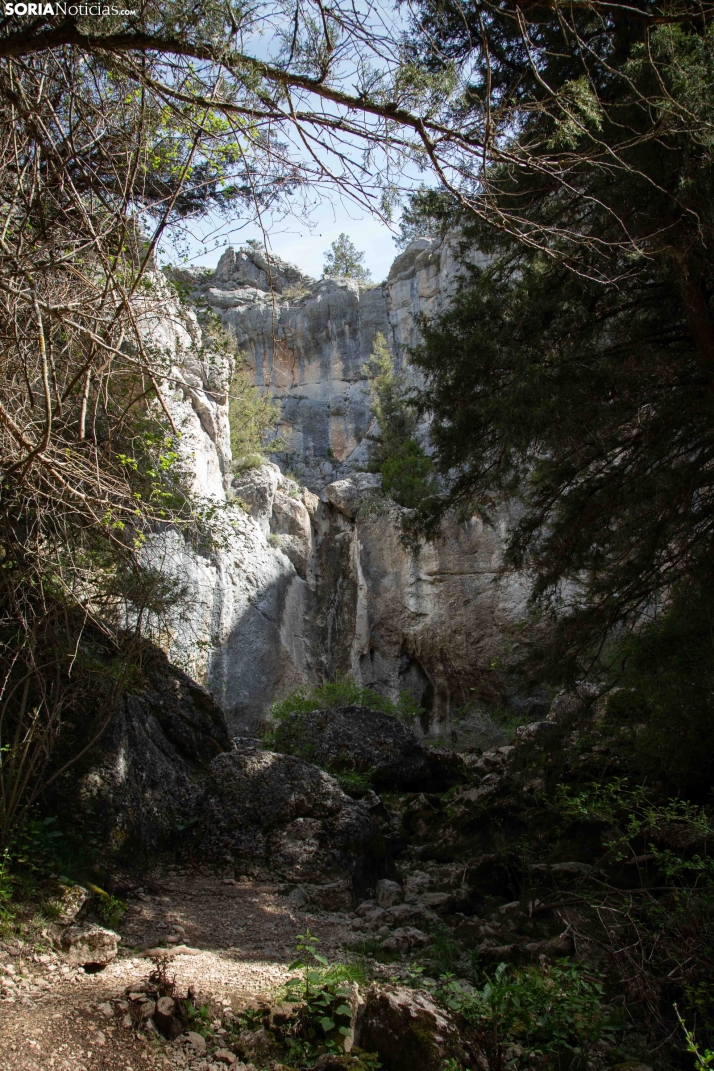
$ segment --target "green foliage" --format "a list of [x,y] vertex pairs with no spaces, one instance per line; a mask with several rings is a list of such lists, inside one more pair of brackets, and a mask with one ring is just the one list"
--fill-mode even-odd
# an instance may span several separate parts
[[459,954],[460,949],[446,923],[440,922],[433,927],[431,934],[431,942],[430,953],[435,969],[439,975],[450,972],[453,968]]
[[403,211],[400,223],[400,233],[395,242],[399,249],[404,249],[413,240],[424,237],[442,237],[450,226],[458,217],[457,207],[452,196],[443,190],[425,187],[413,194]]
[[10,872],[10,856],[9,849],[5,848],[0,857],[0,926],[11,921],[14,916],[10,906],[12,899],[12,880]]
[[[602,839],[607,855],[600,862],[628,862],[640,858],[646,848],[648,858],[660,868],[670,883],[692,883],[708,885],[714,890],[714,861],[705,851],[706,843],[714,834],[714,824],[706,809],[683,799],[671,799],[661,802],[652,798],[652,790],[646,786],[629,784],[625,779],[615,779],[602,783],[594,783],[580,790],[560,784],[554,806],[567,820],[597,823],[605,828]],[[659,843],[663,830],[670,838],[674,833],[681,847],[678,852]],[[688,850],[699,845],[703,854]]]
[[701,1051],[698,1046],[695,1039],[694,1032],[689,1030],[681,1016],[678,1009],[675,1004],[675,1011],[685,1037],[687,1051],[694,1057],[694,1063],[695,1071],[709,1071],[714,1065],[714,1051],[708,1050]]
[[430,987],[450,1010],[460,1014],[477,1029],[492,1066],[503,1067],[506,1055],[510,1067],[588,1067],[588,1055],[600,1040],[614,1040],[623,1023],[606,1005],[603,983],[587,973],[577,964],[564,960],[551,964],[519,968],[501,962],[492,975],[484,975],[484,984],[476,988],[466,986],[454,979]]
[[288,999],[299,1003],[300,1007],[290,1032],[289,1050],[292,1060],[309,1065],[319,1053],[324,1051],[337,1053],[343,1051],[345,1037],[349,1034],[352,992],[339,971],[332,971],[325,957],[317,952],[315,946],[320,942],[308,929],[303,935],[298,935],[296,946],[298,956],[290,965],[290,970],[297,970],[301,973],[287,982],[285,988]]
[[[315,761],[314,745],[303,729],[302,720],[303,716],[314,711],[331,709],[347,706],[361,706],[394,716],[410,724],[419,715],[420,709],[407,692],[402,692],[396,703],[368,688],[361,687],[350,677],[337,682],[329,682],[313,688],[303,686],[285,698],[273,704],[270,710],[268,726],[262,737],[263,745],[285,754],[295,755],[309,762]],[[326,767],[336,778],[346,793],[358,798],[365,794],[371,787],[371,770],[346,770],[338,763]]]
[[632,776],[665,783],[674,791],[701,793],[711,785],[714,774],[714,592],[710,584],[702,585],[690,582],[675,588],[670,602],[653,620],[615,645],[609,653],[610,680],[620,687],[609,697],[603,726],[617,741],[618,759],[632,771]]
[[[714,1035],[714,995],[710,966],[714,950],[714,863],[709,852],[714,828],[710,809],[682,798],[666,798],[651,786],[631,785],[623,778],[583,785],[561,785],[556,795],[549,825],[560,844],[587,843],[592,872],[578,881],[578,895],[583,903],[589,903],[613,947],[628,948],[627,957],[614,957],[614,965],[629,993],[648,1002],[648,1027],[663,1040],[672,1033],[671,1010],[673,998],[678,1000],[685,1016],[694,1020],[708,1045]],[[640,966],[633,970],[634,955]]]
[[399,445],[395,453],[390,456],[385,456],[380,466],[383,492],[399,504],[407,508],[414,508],[422,504],[426,496],[434,494],[437,486],[433,479],[433,466],[431,460],[425,452],[423,447],[414,439],[409,439]]
[[[411,358],[426,378],[419,396],[421,411],[432,418],[431,435],[444,494],[423,504],[418,530],[433,535],[448,509],[478,511],[486,517],[503,498],[520,497],[524,509],[511,534],[508,564],[534,571],[536,606],[559,622],[553,640],[539,651],[539,663],[554,681],[581,679],[605,639],[642,623],[680,581],[698,577],[708,584],[714,571],[711,557],[714,431],[710,417],[714,310],[714,268],[710,237],[714,230],[713,29],[686,23],[656,27],[644,43],[633,22],[621,19],[609,34],[581,8],[566,29],[560,14],[532,17],[530,46],[515,3],[490,9],[486,23],[478,6],[467,13],[449,0],[443,4],[421,3],[419,18],[434,36],[425,62],[435,64],[435,48],[474,64],[470,106],[480,116],[487,84],[500,106],[512,107],[512,147],[522,164],[488,169],[488,196],[475,214],[461,213],[465,245],[489,255],[470,267],[460,295],[447,313],[424,326],[423,341]],[[545,174],[554,154],[567,152],[577,175],[568,191]],[[487,211],[520,212],[520,220],[495,227],[484,221]],[[623,164],[606,175],[597,161],[603,151]],[[492,44],[489,64],[481,49],[484,33]],[[586,53],[594,59],[585,76],[580,57]]]
[[323,276],[333,276],[353,278],[363,282],[369,281],[370,273],[363,264],[364,254],[358,251],[353,243],[345,233],[341,233],[337,239],[333,242],[325,257]]
[[336,779],[345,793],[358,799],[371,789],[371,782],[368,774],[352,770],[354,771],[337,771],[334,775]]
[[[396,703],[367,687],[361,687],[351,678],[345,678],[339,681],[326,683],[312,688],[303,686],[271,706],[269,718],[270,724],[277,727],[294,716],[318,710],[355,705],[362,706],[409,721],[419,714],[420,709],[406,692],[401,693],[399,699]],[[272,739],[270,732],[266,739]]]
[[407,509],[421,505],[438,490],[431,460],[415,437],[418,421],[418,415],[404,373],[398,371],[383,335],[379,332],[375,338],[373,353],[364,370],[371,380],[371,405],[379,427],[370,462],[373,469],[382,474],[382,492]]
[[116,928],[126,912],[127,906],[125,902],[109,893],[105,890],[95,885],[89,884],[88,886],[99,898],[97,908],[98,913],[104,922],[111,928]]
[[253,377],[237,347],[234,336],[228,331],[217,316],[211,314],[202,316],[203,348],[207,357],[215,359],[216,352],[222,354],[235,362],[235,368],[229,389],[228,410],[233,468],[236,472],[257,467],[263,463],[263,452],[279,449],[280,443],[276,441],[267,446],[266,438],[274,432],[280,415],[280,405],[272,400],[268,393],[262,393],[253,381]]
[[207,1004],[197,1005],[191,1000],[188,999],[183,1002],[189,1029],[199,1034],[209,1041],[213,1036],[213,1031],[211,1026],[212,1018],[211,1007]]

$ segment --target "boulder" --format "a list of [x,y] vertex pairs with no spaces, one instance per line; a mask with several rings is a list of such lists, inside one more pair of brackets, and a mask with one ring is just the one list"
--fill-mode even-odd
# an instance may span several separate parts
[[384,1071],[442,1071],[447,1061],[455,1061],[459,1067],[470,1066],[469,1056],[462,1042],[458,1027],[445,1010],[438,1006],[427,993],[402,987],[373,985],[368,991],[364,1002],[358,1009],[355,1025],[355,1044],[363,1050],[378,1053]]
[[402,888],[397,882],[387,879],[381,879],[376,886],[376,897],[378,905],[383,908],[388,908],[400,902],[404,899],[404,894]]
[[205,857],[225,859],[227,855],[244,860],[247,865],[267,866],[287,881],[314,886],[330,886],[326,895],[344,896],[343,886],[332,884],[346,878],[358,888],[380,876],[378,870],[386,864],[384,846],[367,806],[348,797],[332,777],[303,759],[256,748],[237,746],[234,751],[217,757],[212,764],[200,812],[200,851]]
[[[208,692],[177,667],[170,664],[164,653],[147,644],[142,656],[142,676],[136,687],[122,697],[112,723],[97,744],[80,763],[56,782],[51,791],[52,806],[75,822],[77,810],[90,810],[103,824],[110,849],[125,849],[138,845],[150,851],[173,846],[182,828],[192,822],[211,759],[232,746],[224,715]],[[93,720],[86,729],[93,731]]]
[[381,487],[381,475],[363,472],[358,472],[344,479],[333,482],[325,488],[325,494],[328,500],[333,506],[350,519],[354,519],[360,504],[364,499],[378,491]]
[[259,524],[265,535],[270,533],[270,522],[275,496],[282,479],[282,475],[278,466],[272,463],[265,463],[234,478],[232,485],[233,494],[248,506],[251,517]]
[[46,900],[56,918],[56,921],[64,925],[74,922],[82,910],[90,895],[88,891],[80,885],[58,882],[46,895]]
[[394,716],[359,706],[348,706],[292,715],[282,720],[276,728],[274,737],[276,747],[284,753],[302,755],[323,768],[335,773],[355,773],[363,775],[375,786],[396,789],[440,791],[466,777],[465,764],[447,752],[434,755],[422,744],[413,730]]
[[104,967],[116,957],[120,939],[118,935],[111,930],[95,925],[71,926],[65,929],[60,938],[60,946],[66,960],[69,964],[85,967]]

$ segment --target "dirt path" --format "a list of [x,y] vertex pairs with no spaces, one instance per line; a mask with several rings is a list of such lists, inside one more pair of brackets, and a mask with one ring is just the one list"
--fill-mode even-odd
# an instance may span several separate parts
[[208,997],[217,1016],[213,1027],[221,1031],[221,1008],[230,1015],[242,1009],[258,996],[268,994],[286,978],[288,965],[294,957],[295,936],[307,927],[319,937],[324,954],[335,959],[341,953],[348,933],[348,914],[299,911],[275,885],[174,871],[154,875],[127,900],[128,910],[119,928],[123,942],[119,957],[95,975],[66,966],[55,954],[24,948],[18,956],[0,949],[0,1071],[139,1071],[180,1066],[203,1071],[216,1065],[212,1059],[178,1041],[169,1045],[156,1036],[137,1034],[127,1016],[129,994],[144,983],[154,963],[143,952],[167,939],[191,949],[172,958],[170,970],[184,994],[191,985],[196,993]]

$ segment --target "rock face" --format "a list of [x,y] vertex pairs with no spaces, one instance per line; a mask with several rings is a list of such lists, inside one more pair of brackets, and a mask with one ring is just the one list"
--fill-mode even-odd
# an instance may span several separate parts
[[445,306],[454,290],[457,274],[456,243],[424,238],[413,242],[395,261],[385,283],[374,287],[341,277],[311,280],[276,258],[270,258],[274,294],[269,293],[267,260],[262,252],[226,250],[213,275],[193,280],[197,293],[230,328],[255,371],[256,383],[268,388],[281,403],[280,437],[287,443],[284,451],[277,456],[282,466],[295,472],[313,491],[320,491],[326,482],[365,464],[367,453],[366,436],[372,424],[365,364],[369,361],[377,333],[381,333],[399,359],[404,347],[416,343],[418,316],[432,316]]
[[[525,614],[528,586],[525,578],[501,576],[503,540],[511,519],[506,508],[489,528],[476,516],[461,524],[449,522],[439,542],[425,544],[419,552],[407,551],[400,539],[401,508],[385,500],[374,502],[372,487],[356,475],[324,489],[328,501],[338,505],[323,512],[316,525],[314,574],[318,577],[316,622],[323,625],[323,673],[351,674],[359,681],[390,697],[406,691],[431,714],[429,722],[434,727],[454,708],[464,706],[471,698],[471,688],[487,686],[491,664],[503,660],[508,634]],[[334,593],[328,605],[325,599],[327,593]]]
[[312,762],[333,772],[348,772],[361,774],[376,788],[437,791],[444,791],[453,781],[438,759],[434,760],[412,730],[393,716],[359,706],[349,706],[334,709],[313,711],[283,720],[275,732],[276,745],[281,751],[308,756]]
[[385,864],[384,849],[367,806],[346,796],[333,778],[315,766],[298,758],[255,748],[239,747],[213,760],[200,812],[202,833],[200,845],[203,854],[215,859],[230,856],[249,864],[265,865],[288,881],[321,885],[348,876],[358,889],[374,881]]
[[380,496],[379,477],[355,470],[365,462],[371,418],[364,369],[377,332],[382,332],[397,355],[417,338],[418,314],[434,314],[450,300],[457,276],[454,243],[420,239],[398,257],[384,285],[366,288],[348,279],[309,280],[297,270],[251,251],[226,251],[213,275],[186,277],[198,298],[218,312],[252,362],[257,382],[269,387],[282,404],[280,433],[289,445],[277,461],[297,473],[305,487],[271,463],[235,476],[231,470],[227,393],[232,373],[231,361],[210,351],[194,313],[166,299],[164,312],[147,311],[143,322],[153,341],[166,351],[170,373],[164,382],[164,400],[182,434],[178,449],[207,515],[203,536],[189,541],[178,531],[157,532],[146,544],[145,555],[185,591],[170,621],[155,622],[153,637],[179,665],[210,690],[225,713],[232,733],[251,735],[263,720],[271,702],[301,685],[349,676],[394,699],[404,690],[424,707],[423,731],[441,732],[450,711],[471,701],[474,688],[487,692],[495,676],[490,667],[505,659],[509,630],[524,617],[528,586],[524,578],[501,578],[503,536],[512,519],[506,507],[489,528],[477,516],[446,528],[443,539],[412,554],[400,543],[400,508]]
[[[222,711],[207,692],[169,662],[162,652],[148,648],[143,654],[143,685],[125,696],[108,730],[87,754],[81,766],[57,781],[57,803],[75,818],[77,810],[91,812],[93,825],[102,824],[108,855],[133,860],[167,850],[219,864],[238,859],[246,869],[266,869],[290,882],[306,886],[308,902],[349,905],[354,892],[371,887],[387,872],[388,851],[372,812],[376,798],[358,802],[346,795],[331,775],[300,758],[233,743]],[[97,962],[86,949],[100,948],[103,931],[93,938],[85,928],[77,926],[65,931],[73,963]],[[80,888],[72,889],[72,903],[78,911],[88,894]]]
[[365,1001],[358,1010],[355,1027],[355,1042],[363,1051],[378,1052],[384,1071],[442,1071],[449,1060],[461,1067],[470,1066],[469,1056],[462,1042],[459,1029],[443,1008],[437,1006],[426,992],[392,986],[379,987],[374,984],[367,993]]

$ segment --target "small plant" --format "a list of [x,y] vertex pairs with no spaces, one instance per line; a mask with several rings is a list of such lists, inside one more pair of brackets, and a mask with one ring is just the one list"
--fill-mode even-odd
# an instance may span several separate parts
[[97,909],[99,915],[106,924],[111,927],[116,927],[121,920],[127,909],[126,903],[97,886],[93,885],[88,886],[99,898]]
[[204,1037],[207,1040],[213,1037],[213,1031],[211,1027],[212,1017],[210,1006],[206,1003],[197,1007],[191,999],[186,999],[183,1003],[187,1018],[188,1028]]
[[9,923],[14,918],[14,914],[11,910],[9,906],[12,900],[12,880],[10,874],[10,857],[9,850],[5,849],[0,857],[0,923]]
[[315,967],[315,963],[319,963],[325,966],[329,965],[327,959],[317,952],[314,946],[320,942],[307,928],[305,935],[297,935],[296,946],[298,956],[289,966],[290,970],[300,969],[303,973],[304,991],[301,998],[309,1001],[311,993],[311,981],[319,980],[320,976]]
[[267,541],[270,546],[276,549],[280,549],[282,545],[282,541],[280,535],[273,533],[268,535]]
[[451,971],[459,954],[459,946],[454,940],[449,928],[442,922],[435,925],[432,931],[431,950],[431,958],[438,973],[443,974]]
[[288,980],[285,988],[288,1000],[300,1004],[297,1014],[290,1023],[285,1041],[288,1047],[290,1060],[310,1066],[320,1052],[343,1052],[345,1038],[349,1035],[352,1011],[349,1002],[352,994],[343,971],[329,964],[325,957],[315,950],[319,940],[307,930],[304,934],[298,935],[296,947],[298,955],[290,966],[290,970],[298,970],[300,975]]
[[685,1037],[687,1050],[694,1058],[694,1063],[695,1071],[710,1071],[714,1066],[714,1051],[708,1050],[702,1051],[698,1048],[693,1031],[689,1031],[679,1012],[679,1008],[675,1004],[674,1008]]
[[340,786],[346,794],[354,797],[359,798],[367,793],[371,788],[371,781],[368,774],[355,771],[348,771],[344,772],[338,772],[334,775]]

